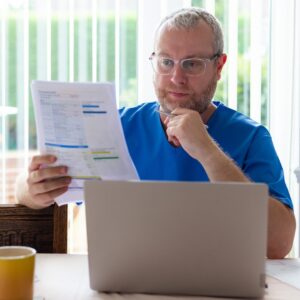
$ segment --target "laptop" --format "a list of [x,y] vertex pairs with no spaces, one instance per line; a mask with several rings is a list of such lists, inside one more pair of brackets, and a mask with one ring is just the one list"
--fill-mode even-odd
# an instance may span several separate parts
[[265,184],[243,183],[158,182],[144,181],[138,182],[104,181],[86,181],[85,186],[85,194],[90,284],[92,289],[102,292],[138,293],[178,295],[194,295],[232,297],[259,297],[263,295],[265,284],[265,264],[267,233],[267,210],[268,188]]

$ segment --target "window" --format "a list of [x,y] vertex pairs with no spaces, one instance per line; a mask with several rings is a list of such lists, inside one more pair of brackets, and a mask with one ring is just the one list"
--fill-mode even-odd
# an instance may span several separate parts
[[0,99],[1,111],[0,118],[1,168],[0,177],[2,202],[14,202],[14,183],[16,175],[27,167],[29,158],[36,152],[36,134],[34,116],[30,92],[30,83],[32,79],[71,81],[115,81],[119,106],[127,106],[156,99],[152,88],[152,71],[148,59],[152,51],[154,30],[163,16],[176,9],[186,6],[198,6],[203,7],[215,14],[221,22],[224,30],[225,44],[225,51],[228,55],[228,60],[216,93],[216,98],[269,127],[270,54],[271,26],[271,1],[245,0],[154,0],[150,1],[134,0],[82,0],[7,0],[0,3]]

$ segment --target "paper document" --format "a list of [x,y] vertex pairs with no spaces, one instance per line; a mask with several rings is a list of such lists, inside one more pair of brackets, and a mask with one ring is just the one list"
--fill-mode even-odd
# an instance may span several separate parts
[[297,288],[300,289],[300,260],[298,259],[282,259],[278,260],[267,260],[266,268],[266,272],[267,274],[276,278]]
[[38,141],[38,147],[41,153],[54,154],[58,159],[54,165],[63,165],[68,167],[68,174],[73,178],[67,193],[57,198],[56,201],[59,205],[83,200],[83,185],[85,180],[137,180],[138,176],[134,165],[130,157],[125,140],[115,99],[115,89],[113,83],[70,83],[50,81],[33,81],[31,86],[34,106]]

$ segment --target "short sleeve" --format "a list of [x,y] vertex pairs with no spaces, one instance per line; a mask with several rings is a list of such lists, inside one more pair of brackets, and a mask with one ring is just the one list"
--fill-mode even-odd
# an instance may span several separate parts
[[251,142],[244,161],[242,168],[246,175],[252,180],[256,182],[266,183],[269,187],[269,194],[284,204],[293,209],[293,206],[285,181],[283,169],[273,144],[270,134],[266,128],[262,126],[259,126]]

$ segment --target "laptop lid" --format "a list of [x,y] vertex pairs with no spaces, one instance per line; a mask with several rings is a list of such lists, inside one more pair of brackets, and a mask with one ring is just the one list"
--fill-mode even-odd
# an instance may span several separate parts
[[267,208],[268,190],[265,184],[248,183],[155,182],[86,181],[85,193],[90,282],[91,288],[99,291],[110,292],[221,296],[236,297],[258,297],[263,294],[265,282],[265,264],[267,229]]

